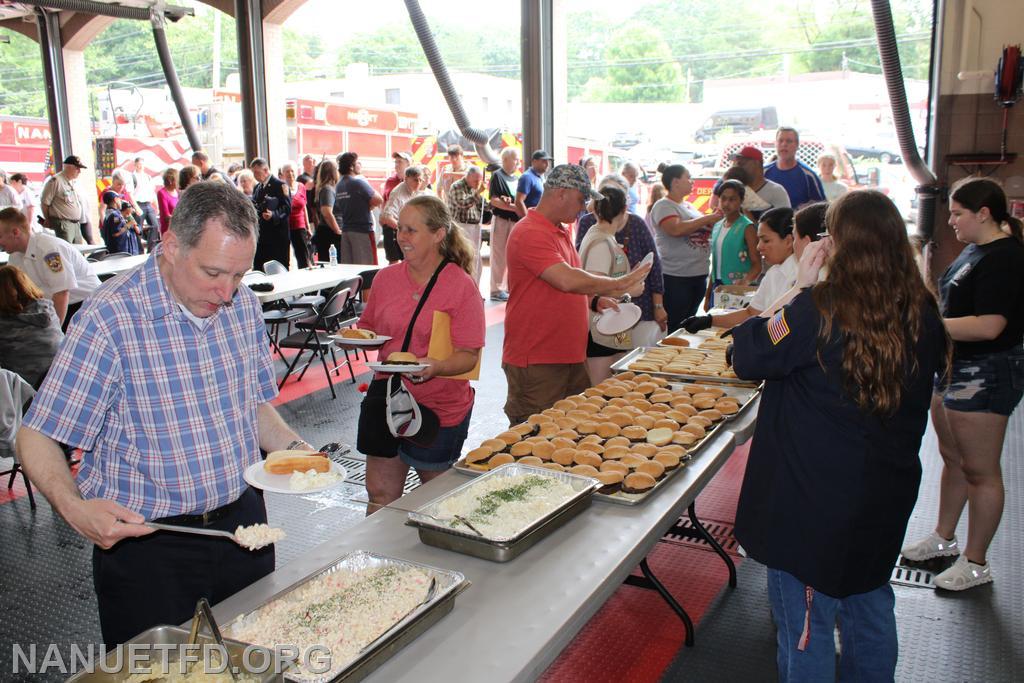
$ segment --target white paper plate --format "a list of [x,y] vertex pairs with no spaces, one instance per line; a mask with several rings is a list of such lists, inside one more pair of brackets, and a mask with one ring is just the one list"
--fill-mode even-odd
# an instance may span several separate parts
[[607,309],[603,311],[596,324],[597,331],[606,335],[614,335],[625,331],[633,327],[641,319],[641,310],[637,305],[630,303],[619,304],[619,310]]
[[376,362],[365,363],[368,368],[376,372],[387,373],[410,373],[422,371],[428,367],[426,364],[387,364]]
[[294,490],[289,487],[290,474],[272,474],[265,471],[263,460],[246,468],[243,476],[246,482],[252,486],[269,492],[296,495],[300,495],[319,492],[336,486],[344,482],[347,477],[346,469],[334,461],[330,462],[330,471],[339,475],[339,479],[332,483],[324,486],[301,490]]
[[385,335],[380,335],[372,339],[345,338],[339,335],[335,335],[331,337],[337,345],[368,347],[376,347],[381,346],[388,341],[393,338]]

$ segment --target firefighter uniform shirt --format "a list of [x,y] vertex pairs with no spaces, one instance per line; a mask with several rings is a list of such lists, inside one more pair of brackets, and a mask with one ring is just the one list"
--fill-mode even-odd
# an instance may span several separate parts
[[934,374],[942,365],[944,354],[942,322],[935,310],[925,310],[917,346],[908,350],[915,363],[905,369],[902,398],[894,415],[881,415],[862,411],[846,389],[843,374],[844,336],[836,324],[827,340],[820,339],[822,318],[808,289],[771,318],[754,317],[734,329],[733,364],[738,377],[749,380],[766,380],[736,514],[735,535],[750,557],[769,567],[788,572],[816,590],[837,598],[871,591],[888,582],[917,497],[921,474],[918,452],[927,421]]
[[38,287],[44,292],[45,296],[52,299],[53,295],[65,290],[69,291],[69,304],[79,303],[88,297],[100,284],[98,277],[93,273],[88,262],[76,248],[66,241],[45,233],[32,233],[30,237],[25,253],[14,253],[10,255],[10,264],[21,268]]

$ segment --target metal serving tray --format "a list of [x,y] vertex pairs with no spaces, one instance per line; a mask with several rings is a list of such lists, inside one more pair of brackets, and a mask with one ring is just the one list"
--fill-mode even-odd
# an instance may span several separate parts
[[[407,524],[418,528],[421,541],[429,545],[497,562],[508,562],[563,525],[590,505],[594,493],[601,483],[593,478],[526,465],[506,464],[452,490],[420,507],[416,513],[410,513]],[[463,531],[443,526],[429,515],[439,515],[438,506],[445,500],[479,484],[483,480],[491,478],[508,478],[527,474],[534,474],[555,479],[570,485],[577,492],[559,507],[543,516],[514,536],[489,538],[478,536],[469,530]]]
[[285,680],[294,680],[306,683],[322,683],[343,681],[350,683],[362,680],[400,650],[453,610],[455,597],[471,584],[462,573],[364,551],[355,551],[340,558],[316,573],[304,578],[278,593],[248,613],[239,617],[223,628],[225,636],[232,635],[236,623],[249,619],[272,602],[284,599],[304,585],[323,576],[342,571],[354,571],[368,568],[397,565],[403,568],[416,568],[437,579],[437,590],[433,599],[415,610],[395,625],[385,638],[376,643],[369,651],[360,655],[340,669],[333,669],[328,673],[318,677],[300,677],[285,673]]
[[[671,380],[680,380],[690,383],[755,387],[760,383],[744,380],[714,375],[710,376],[670,373],[655,371],[641,371],[649,375],[662,377]],[[638,347],[610,366],[612,372],[619,373],[629,371],[629,365],[637,360],[644,354],[652,349],[662,347]]]
[[[82,671],[69,678],[68,682],[113,683],[124,681],[132,675],[131,666],[137,672],[144,666],[154,665],[156,671],[178,672],[178,653],[173,646],[185,646],[189,641],[190,630],[175,626],[163,625],[150,628],[108,654],[104,666],[108,671],[101,670],[98,665],[93,672]],[[225,638],[225,644],[231,663],[246,680],[257,680],[265,683],[281,679],[271,668],[265,673],[251,673],[245,667],[245,651],[249,644]],[[260,654],[253,655],[249,661],[258,667],[261,663],[274,661],[270,651],[258,647]],[[196,639],[199,647],[216,645],[213,636],[201,632]],[[119,656],[122,670],[110,671],[117,665]],[[201,661],[203,655],[201,649],[198,655]],[[171,650],[159,649],[171,646]],[[129,648],[133,658],[129,658]]]
[[[729,385],[718,386],[728,396],[732,396],[740,400],[740,408],[737,413],[727,416],[715,425],[703,438],[686,448],[686,456],[681,459],[680,466],[658,481],[651,490],[641,494],[630,494],[619,491],[610,494],[595,492],[594,497],[600,501],[629,506],[639,505],[659,490],[679,472],[685,468],[688,461],[698,454],[700,449],[731,421],[742,415],[760,392],[760,387],[752,387]],[[472,477],[477,477],[491,473],[473,469],[467,465],[463,457],[454,464],[454,470]],[[681,389],[684,384],[672,382],[669,386],[674,389]],[[501,467],[516,466],[514,464]]]

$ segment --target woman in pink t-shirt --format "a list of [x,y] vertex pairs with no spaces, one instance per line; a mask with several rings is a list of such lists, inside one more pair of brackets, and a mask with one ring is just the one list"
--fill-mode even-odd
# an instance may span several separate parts
[[178,171],[172,168],[167,168],[162,176],[163,187],[159,188],[156,193],[157,199],[159,218],[159,233],[162,238],[169,228],[171,219],[178,200]]
[[[367,461],[366,485],[370,503],[368,513],[399,498],[410,466],[416,469],[422,482],[438,476],[458,459],[467,434],[475,393],[468,381],[447,378],[471,371],[477,364],[485,337],[485,322],[482,297],[471,275],[474,261],[473,246],[452,219],[444,202],[432,195],[421,195],[408,201],[399,215],[397,240],[406,260],[383,269],[374,278],[373,296],[359,320],[359,327],[392,337],[380,349],[378,358],[385,359],[393,352],[401,351],[409,324],[429,281],[440,267],[438,278],[415,322],[408,351],[428,367],[424,371],[403,376],[403,382],[418,403],[436,412],[441,430],[428,448],[391,436],[390,432],[380,433],[379,422],[367,407],[369,401],[386,393],[387,375],[378,373],[370,385],[360,418],[358,444]],[[450,315],[453,354],[444,360],[427,357],[434,316],[438,311]]]

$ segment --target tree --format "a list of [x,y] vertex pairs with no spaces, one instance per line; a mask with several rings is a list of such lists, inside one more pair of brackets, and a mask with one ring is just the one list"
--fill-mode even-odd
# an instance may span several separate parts
[[[588,97],[607,102],[679,102],[683,100],[684,91],[682,70],[672,57],[671,51],[659,32],[655,29],[635,22],[615,34],[608,44],[605,54],[607,65],[607,77],[603,80],[598,77],[589,81],[585,92]],[[602,86],[603,92],[597,92],[595,86]]]
[[0,43],[0,114],[40,117],[45,116],[46,109],[40,51],[38,45],[30,39],[14,31],[5,31],[4,34],[10,36],[10,43]]

